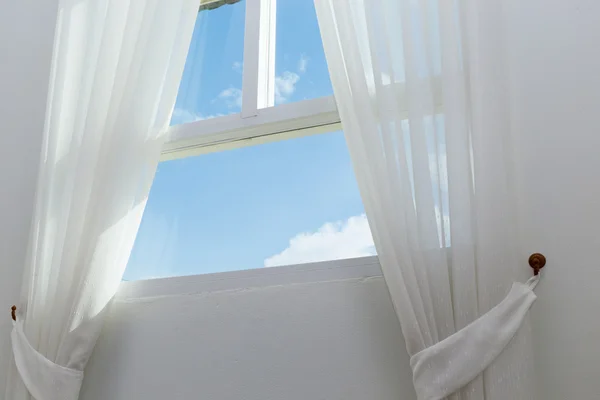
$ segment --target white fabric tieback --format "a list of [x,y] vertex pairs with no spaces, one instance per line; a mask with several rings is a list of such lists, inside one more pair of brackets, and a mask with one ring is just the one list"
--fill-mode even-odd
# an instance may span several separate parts
[[77,400],[84,376],[83,371],[67,368],[54,363],[49,360],[33,348],[29,342],[23,330],[23,322],[20,318],[16,317],[11,335],[12,345],[16,367],[29,393],[37,400]]
[[454,334],[412,356],[410,362],[413,372],[414,385],[419,400],[439,400],[451,395],[474,379],[487,368],[502,351],[517,331],[529,309],[537,297],[533,291],[539,280],[540,274],[531,278],[526,284],[514,282],[509,293],[502,302],[482,316]]

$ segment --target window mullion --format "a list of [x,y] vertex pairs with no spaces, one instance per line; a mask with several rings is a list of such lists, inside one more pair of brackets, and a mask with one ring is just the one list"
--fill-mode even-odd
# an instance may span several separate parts
[[258,94],[258,108],[274,107],[275,87],[275,57],[276,35],[276,0],[261,0],[259,46]]
[[245,22],[244,47],[243,81],[242,86],[242,109],[241,114],[242,118],[255,117],[258,113],[258,97],[259,65],[259,53],[261,13],[261,0],[247,0]]
[[258,109],[274,106],[275,82],[275,54],[276,32],[276,0],[247,0],[244,42],[244,60],[242,97],[242,118],[255,117],[258,113]]

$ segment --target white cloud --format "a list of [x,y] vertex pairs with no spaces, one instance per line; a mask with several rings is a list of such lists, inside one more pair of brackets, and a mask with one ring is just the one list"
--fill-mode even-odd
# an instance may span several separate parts
[[265,259],[264,266],[269,267],[281,265],[287,265],[320,261],[367,256],[375,254],[375,248],[366,216],[364,214],[351,217],[344,221],[326,223],[315,232],[309,232],[301,233],[290,239],[288,247],[280,253]]
[[294,72],[286,70],[282,74],[275,77],[275,103],[277,104],[282,103],[287,101],[291,95],[293,95],[296,90],[296,84],[301,80],[301,75],[306,72],[309,59],[306,55],[302,54],[297,65],[297,72]]
[[209,119],[221,116],[224,114],[216,114],[204,115],[180,108],[175,108],[172,115],[172,124],[175,125],[203,120],[205,119]]
[[235,61],[232,65],[232,69],[237,72],[242,73],[243,67],[243,62],[237,61]]
[[235,108],[233,107],[241,108],[242,102],[242,92],[239,88],[231,87],[222,91],[221,91],[217,97],[217,99],[225,101],[229,108]]
[[179,124],[192,122],[197,121],[203,119],[200,115],[192,112],[188,110],[180,108],[175,108],[172,115],[172,122],[175,124]]
[[[300,79],[300,75],[306,72],[309,59],[306,55],[301,55],[297,67],[297,73],[287,70],[275,77],[275,101],[277,104],[286,102],[292,94],[293,95],[296,90],[296,85]],[[218,100],[224,101],[229,108],[241,108],[242,102],[242,91],[239,89],[234,87],[230,87],[218,93],[220,94],[212,101],[214,102]],[[235,61],[232,65],[232,69],[237,72],[241,73],[243,69],[243,62]]]
[[302,54],[298,63],[298,67],[297,68],[299,73],[305,73],[306,71],[309,59],[306,55]]
[[282,75],[275,77],[275,102],[280,103],[284,102],[294,93],[296,89],[296,85],[300,79],[300,76],[296,73],[288,71],[284,71]]

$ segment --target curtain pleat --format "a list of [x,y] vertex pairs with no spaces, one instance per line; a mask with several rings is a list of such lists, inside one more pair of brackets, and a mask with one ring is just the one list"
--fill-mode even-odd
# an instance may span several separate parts
[[[515,203],[511,177],[510,118],[505,90],[508,84],[503,36],[503,13],[501,0],[482,2],[474,0],[314,0],[331,78],[344,132],[384,275],[401,324],[409,355],[416,356],[440,343],[458,347],[444,348],[449,355],[459,348],[469,355],[449,359],[460,373],[461,388],[448,393],[443,390],[423,391],[423,369],[415,370],[415,382],[420,398],[445,393],[453,399],[535,399],[531,362],[531,350],[526,311],[536,297],[528,285],[519,296],[507,295],[514,281],[522,281],[528,270],[516,261]],[[490,335],[491,351],[470,352],[458,345],[460,335],[477,335],[493,326],[511,332],[509,341]],[[426,362],[445,363],[442,359],[433,357]],[[521,327],[514,332],[507,327]]]
[[83,372],[101,329],[105,311],[121,280],[141,219],[175,101],[198,9],[198,0],[60,0],[58,11],[44,133],[34,213],[25,268],[21,301],[18,305],[18,319],[13,332],[13,352],[18,363],[12,367],[4,400],[26,400],[35,395],[36,400],[77,400]]

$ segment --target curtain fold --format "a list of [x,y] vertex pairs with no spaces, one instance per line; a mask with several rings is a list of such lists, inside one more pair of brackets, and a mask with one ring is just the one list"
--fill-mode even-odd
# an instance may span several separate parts
[[[508,78],[503,40],[503,13],[501,0],[482,2],[474,0],[314,0],[328,65],[342,124],[379,258],[395,309],[400,320],[408,351],[413,358],[416,390],[420,399],[436,399],[451,395],[451,399],[535,399],[529,328],[526,312],[535,298],[530,287],[516,297],[510,290],[514,281],[523,281],[530,271],[517,261],[515,202],[511,178],[510,119],[507,94]],[[445,369],[435,365],[435,374],[423,374],[423,355],[430,363],[440,362],[440,358],[429,358],[434,353],[453,354],[456,344],[468,343],[483,331],[489,334],[484,339],[498,352],[477,352],[475,357],[451,357]],[[490,326],[507,328],[502,335],[490,334]],[[431,382],[446,372],[455,378]],[[461,372],[460,385],[455,388],[457,367]],[[485,314],[498,305],[504,312]],[[438,382],[447,387],[427,391]]]
[[60,0],[58,13],[37,190],[17,322],[12,334],[14,360],[4,398],[8,400],[77,400],[85,366],[101,329],[105,311],[121,280],[141,219],[175,101],[198,9],[198,0]]

